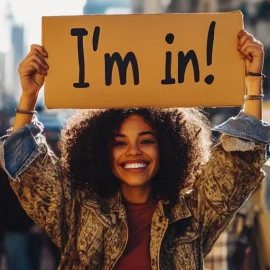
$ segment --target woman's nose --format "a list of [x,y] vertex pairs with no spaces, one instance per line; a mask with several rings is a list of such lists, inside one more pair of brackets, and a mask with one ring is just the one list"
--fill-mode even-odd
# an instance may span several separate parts
[[132,155],[137,156],[135,155],[140,155],[142,152],[138,144],[133,144],[128,147],[126,155]]

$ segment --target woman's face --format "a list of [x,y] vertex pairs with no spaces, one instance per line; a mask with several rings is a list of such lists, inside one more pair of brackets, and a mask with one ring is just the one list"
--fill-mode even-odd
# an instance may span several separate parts
[[113,173],[121,182],[123,184],[134,187],[143,186],[150,183],[149,181],[155,176],[159,168],[159,150],[156,135],[152,127],[146,123],[143,117],[139,115],[133,114],[124,121],[114,139],[112,153],[113,160],[112,169]]

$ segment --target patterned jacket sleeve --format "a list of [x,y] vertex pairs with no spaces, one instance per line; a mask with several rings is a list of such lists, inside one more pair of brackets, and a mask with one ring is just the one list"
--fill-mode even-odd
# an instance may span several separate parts
[[38,224],[44,228],[46,232],[55,244],[61,249],[67,241],[66,237],[70,234],[68,232],[75,222],[75,216],[70,213],[76,213],[75,209],[78,195],[72,188],[69,180],[66,174],[61,167],[58,159],[50,149],[47,144],[44,136],[42,134],[43,125],[36,121],[20,129],[10,136],[2,137],[0,143],[0,159],[1,165],[8,175],[10,179],[11,186],[15,192],[21,204],[29,216]]
[[[225,151],[223,145],[226,145],[226,138],[223,143],[212,148],[210,159],[203,169],[202,173],[195,185],[194,199],[193,203],[197,205],[193,213],[197,220],[199,225],[204,256],[208,254],[220,234],[227,226],[234,216],[236,212],[247,199],[251,193],[261,181],[265,178],[265,174],[261,169],[265,160],[265,146],[260,146],[256,145],[254,150],[242,152],[240,151]],[[234,148],[237,142],[228,137]]]

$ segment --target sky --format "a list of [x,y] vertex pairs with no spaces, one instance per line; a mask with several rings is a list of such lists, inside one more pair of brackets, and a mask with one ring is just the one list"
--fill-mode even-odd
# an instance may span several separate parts
[[85,0],[21,0],[0,0],[0,52],[6,52],[9,46],[8,37],[7,25],[5,20],[5,16],[7,8],[9,2],[16,22],[25,26],[25,43],[29,49],[31,44],[41,44],[41,20],[42,16],[61,15],[81,15],[83,11],[83,7],[87,1]]

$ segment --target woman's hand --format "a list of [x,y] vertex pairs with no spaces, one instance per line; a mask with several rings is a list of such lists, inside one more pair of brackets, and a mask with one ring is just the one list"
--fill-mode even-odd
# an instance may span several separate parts
[[[21,63],[18,70],[20,77],[22,89],[22,95],[18,107],[19,109],[29,111],[34,111],[35,107],[38,96],[39,91],[42,86],[44,82],[44,78],[47,74],[49,67],[45,60],[48,55],[44,48],[38,45],[32,45],[30,52],[26,57]],[[16,113],[15,119],[12,132],[13,133],[24,125],[28,124],[32,121],[33,115],[32,113],[28,114],[22,113]]]
[[264,58],[264,53],[263,44],[259,41],[254,38],[255,37],[242,29],[238,34],[238,50],[245,61],[246,72],[251,72],[259,74],[259,76],[252,76],[248,75],[245,77],[246,89],[246,94],[249,96],[258,96],[255,100],[251,99],[245,100],[244,111],[246,114],[254,116],[256,119],[260,120],[262,117],[262,98],[261,94],[263,93],[262,84],[262,77],[260,74],[262,74]]
[[48,55],[44,48],[38,45],[32,45],[30,52],[26,57],[21,63],[18,70],[20,77],[23,95],[25,97],[37,97],[38,93],[44,82],[44,78],[47,74],[49,67],[45,60]]
[[254,38],[254,36],[247,32],[243,30],[241,30],[238,34],[238,46],[237,48],[240,53],[246,64],[246,72],[262,73],[264,58],[264,51],[263,44],[259,41]]

